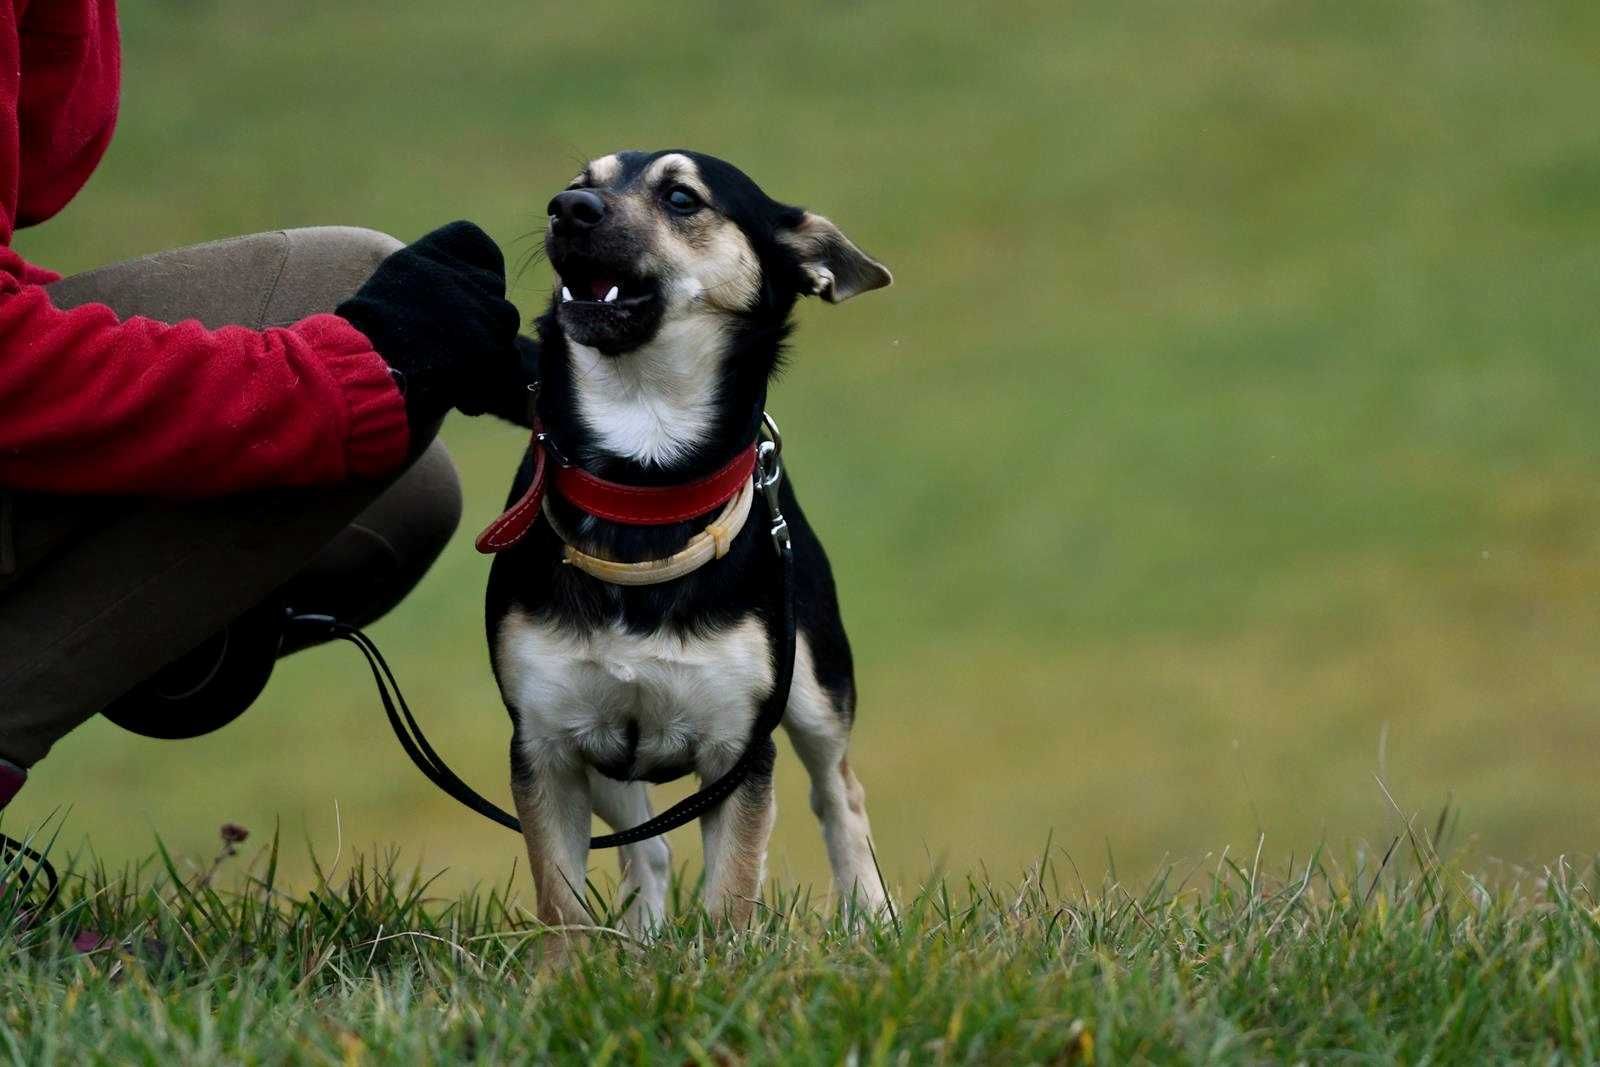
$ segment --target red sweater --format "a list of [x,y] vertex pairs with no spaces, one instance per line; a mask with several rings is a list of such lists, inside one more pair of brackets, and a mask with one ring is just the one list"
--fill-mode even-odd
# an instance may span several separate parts
[[404,405],[383,361],[362,333],[334,314],[317,314],[287,328],[208,330],[195,321],[167,324],[140,317],[120,318],[103,304],[58,310],[42,287],[59,276],[25,262],[10,247],[15,228],[43,221],[59,211],[85,183],[109,143],[118,107],[120,60],[114,0],[0,0],[0,487],[63,493],[214,495],[262,487],[314,485],[391,472],[402,463],[409,447]]

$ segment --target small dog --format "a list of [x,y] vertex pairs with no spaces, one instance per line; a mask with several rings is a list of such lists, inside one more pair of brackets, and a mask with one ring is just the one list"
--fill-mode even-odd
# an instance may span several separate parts
[[[597,159],[549,203],[545,251],[559,278],[549,309],[538,321],[536,425],[550,461],[629,487],[672,487],[706,478],[752,447],[761,428],[769,381],[781,363],[792,307],[805,294],[836,303],[891,283],[891,274],[821,215],[775,201],[730,163],[693,151],[621,152]],[[658,584],[618,585],[564,562],[574,548],[593,558],[626,563],[670,558],[720,517],[710,513],[666,524],[634,525],[604,520],[553,491],[544,498],[545,516],[493,562],[487,594],[486,622],[493,669],[512,720],[512,787],[536,886],[539,918],[555,926],[583,922],[591,811],[616,829],[632,828],[652,815],[646,785],[695,773],[709,783],[733,766],[747,746],[758,707],[774,685],[776,652],[765,622],[777,565],[764,522],[746,522],[718,557],[691,573]],[[782,722],[811,779],[811,805],[820,821],[838,893],[863,910],[887,904],[871,850],[863,791],[846,758],[856,701],[852,661],[828,561],[785,477],[779,498],[792,535],[797,631],[795,675]],[[761,740],[754,771],[724,803],[701,818],[705,859],[704,904],[712,913],[743,924],[758,898],[775,810],[771,772],[776,746]],[[626,923],[642,930],[662,919],[670,870],[669,846],[658,836],[621,849]],[[534,477],[537,439],[522,464],[510,497],[518,502]]]

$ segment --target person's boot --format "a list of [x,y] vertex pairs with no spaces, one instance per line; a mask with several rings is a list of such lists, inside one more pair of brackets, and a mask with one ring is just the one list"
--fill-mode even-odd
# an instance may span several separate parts
[[274,596],[236,619],[219,633],[165,667],[103,710],[102,714],[118,726],[140,735],[160,739],[186,739],[201,736],[225,726],[247,710],[265,688],[283,644],[285,613],[281,599]]

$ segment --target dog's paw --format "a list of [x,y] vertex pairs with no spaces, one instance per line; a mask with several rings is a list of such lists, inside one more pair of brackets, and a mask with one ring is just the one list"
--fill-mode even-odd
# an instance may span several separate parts
[[892,923],[899,911],[892,897],[881,883],[875,879],[868,885],[858,885],[848,894],[840,893],[837,898],[837,907],[841,920],[854,932],[861,932],[873,926]]

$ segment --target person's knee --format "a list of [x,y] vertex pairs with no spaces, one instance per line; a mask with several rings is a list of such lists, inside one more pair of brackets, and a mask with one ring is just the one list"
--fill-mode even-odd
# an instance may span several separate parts
[[362,274],[362,281],[385,259],[403,246],[403,242],[387,233],[362,227],[340,226],[309,227],[316,240],[325,242],[349,260],[351,272]]
[[288,324],[313,313],[330,311],[354,294],[384,259],[403,246],[398,239],[376,230],[345,226],[317,226],[282,231],[289,244],[281,273],[269,298],[265,324]]

